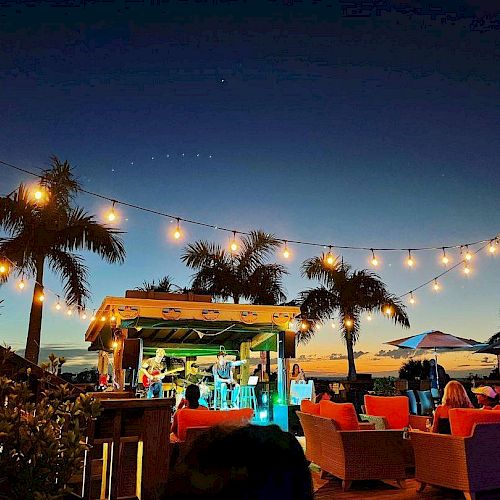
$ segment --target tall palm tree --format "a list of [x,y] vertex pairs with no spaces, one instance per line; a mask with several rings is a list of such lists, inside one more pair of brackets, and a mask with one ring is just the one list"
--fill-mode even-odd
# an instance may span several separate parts
[[358,339],[360,331],[360,319],[363,312],[379,312],[401,326],[409,328],[410,324],[404,307],[398,299],[387,291],[386,286],[375,273],[368,270],[352,270],[348,264],[336,261],[330,266],[327,261],[327,254],[304,261],[302,268],[302,275],[310,279],[320,280],[321,286],[304,291],[301,295],[301,312],[304,320],[301,324],[298,335],[299,341],[306,342],[312,338],[314,330],[318,323],[331,319],[334,315],[338,315],[342,334],[347,347],[348,363],[348,379],[353,381],[356,377],[356,371],[354,355],[354,345]]
[[23,184],[11,195],[0,198],[0,227],[9,235],[0,239],[0,255],[15,263],[16,268],[9,272],[35,279],[25,354],[25,358],[37,364],[39,355],[43,304],[40,298],[43,294],[44,274],[46,266],[63,280],[64,298],[68,306],[84,307],[90,293],[87,280],[87,268],[82,257],[74,252],[80,250],[94,252],[110,263],[124,262],[125,253],[124,247],[118,231],[101,224],[81,208],[74,205],[74,198],[80,186],[73,175],[71,167],[67,161],[62,162],[54,155],[51,159],[51,168],[43,171],[40,184],[43,195],[41,200],[34,200],[31,191]]
[[288,272],[281,264],[267,263],[268,257],[283,243],[272,235],[259,230],[246,235],[241,238],[239,251],[233,252],[227,251],[216,244],[205,241],[198,241],[185,247],[181,260],[190,268],[196,270],[192,282],[192,291],[201,290],[223,300],[232,299],[234,303],[239,303],[243,299],[255,304],[269,305],[279,303],[285,300],[285,296],[282,278]]

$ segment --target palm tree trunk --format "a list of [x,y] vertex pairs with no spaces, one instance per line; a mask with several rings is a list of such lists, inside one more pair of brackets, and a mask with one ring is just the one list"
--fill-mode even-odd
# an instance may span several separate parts
[[41,258],[37,260],[36,269],[35,283],[31,308],[25,354],[25,358],[33,363],[38,364],[39,356],[42,318],[43,302],[38,299],[43,292],[43,285],[44,259]]
[[352,381],[356,379],[357,375],[356,370],[355,363],[352,336],[348,335],[346,340],[348,360],[348,380]]

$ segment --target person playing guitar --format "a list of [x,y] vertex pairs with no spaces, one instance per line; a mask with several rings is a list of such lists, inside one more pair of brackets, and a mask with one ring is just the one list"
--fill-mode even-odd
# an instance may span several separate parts
[[165,369],[165,364],[163,360],[165,353],[164,349],[158,348],[156,351],[155,356],[144,361],[141,366],[142,380],[144,387],[148,389],[147,398],[163,398],[163,391],[162,380],[166,373],[162,373]]

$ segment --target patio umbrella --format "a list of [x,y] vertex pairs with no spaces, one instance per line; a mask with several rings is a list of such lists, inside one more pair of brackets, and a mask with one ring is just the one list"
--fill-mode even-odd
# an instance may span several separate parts
[[477,353],[488,354],[492,354],[497,355],[497,367],[500,372],[500,341],[498,341],[493,343],[485,345],[476,351],[474,352]]
[[436,375],[438,390],[439,388],[437,353],[437,349],[449,349],[466,350],[479,345],[483,345],[472,339],[467,339],[444,333],[440,331],[433,330],[412,336],[388,342],[385,343],[403,349],[430,349],[434,350]]

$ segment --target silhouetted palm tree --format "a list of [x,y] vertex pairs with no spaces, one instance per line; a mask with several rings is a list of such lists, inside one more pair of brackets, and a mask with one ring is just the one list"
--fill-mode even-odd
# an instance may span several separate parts
[[110,263],[123,262],[125,254],[124,246],[118,235],[119,231],[106,227],[95,220],[94,216],[87,214],[83,209],[73,205],[73,199],[79,189],[79,185],[72,172],[68,161],[61,162],[54,155],[51,159],[51,168],[43,171],[40,184],[43,195],[41,200],[34,200],[31,191],[22,183],[17,190],[9,196],[0,198],[0,226],[10,237],[0,238],[0,256],[3,256],[16,264],[15,274],[35,279],[35,283],[31,308],[25,355],[26,359],[37,363],[39,355],[43,302],[39,300],[43,290],[45,265],[61,278],[64,284],[64,298],[68,306],[84,306],[89,294],[87,278],[87,268],[82,257],[74,252],[78,250],[84,250],[96,253]]
[[276,304],[285,300],[285,296],[282,278],[287,272],[283,265],[267,263],[267,258],[283,243],[273,236],[262,231],[252,231],[249,235],[245,235],[241,238],[239,250],[232,253],[215,244],[204,241],[198,241],[187,246],[181,259],[190,268],[196,270],[192,283],[192,292],[200,291],[209,293],[216,298],[224,300],[231,298],[235,303],[239,303],[241,299],[247,300],[254,304]]
[[326,262],[327,254],[304,261],[302,268],[302,274],[309,279],[319,280],[321,285],[315,288],[304,291],[301,295],[301,313],[305,319],[302,323],[298,335],[299,341],[306,342],[314,335],[314,329],[318,323],[326,321],[338,315],[342,334],[347,346],[348,362],[348,378],[353,381],[356,377],[356,372],[353,346],[359,338],[361,313],[366,312],[379,312],[404,327],[410,327],[408,318],[404,307],[396,297],[388,292],[385,285],[376,274],[368,270],[356,270],[352,271],[350,266],[338,260],[331,265]]
[[158,292],[164,292],[168,293],[181,290],[179,287],[173,283],[172,279],[168,274],[166,276],[160,279],[157,284],[154,279],[150,282],[144,281],[140,287],[136,287],[136,290],[147,292],[149,291]]

